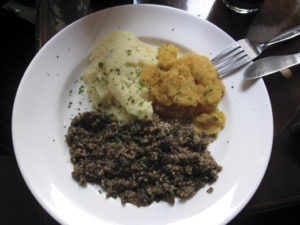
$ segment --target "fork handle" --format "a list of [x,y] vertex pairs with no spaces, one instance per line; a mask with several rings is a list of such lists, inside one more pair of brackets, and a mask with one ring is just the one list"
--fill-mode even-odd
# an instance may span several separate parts
[[298,25],[284,32],[283,32],[274,38],[269,41],[266,42],[262,44],[262,48],[264,49],[270,46],[284,41],[289,40],[300,35],[300,25]]

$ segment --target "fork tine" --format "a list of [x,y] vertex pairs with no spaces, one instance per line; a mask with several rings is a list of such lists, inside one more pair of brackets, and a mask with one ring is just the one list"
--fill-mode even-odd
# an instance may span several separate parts
[[241,46],[237,43],[235,42],[233,43],[229,46],[223,50],[217,55],[212,59],[211,60],[214,64],[218,62],[221,59],[229,54],[233,52],[239,48],[241,48]]
[[222,70],[218,71],[219,72],[219,76],[220,78],[224,77],[224,76],[229,74],[235,70],[236,70],[243,66],[251,61],[251,60],[247,55],[243,55],[245,56],[241,57],[234,62],[233,62]]
[[244,49],[239,43],[240,42],[234,42],[229,46],[224,49],[212,59],[211,60],[219,74],[219,77],[224,77],[224,76],[229,74],[238,69],[252,60]]
[[231,62],[244,55],[246,55],[246,54],[243,49],[239,48],[238,50],[233,52],[227,56],[225,57],[215,64],[215,68],[218,70],[219,70],[225,66],[231,63]]
[[247,56],[248,55],[243,54],[245,55],[240,55],[240,56],[225,64],[220,68],[216,69],[220,72],[221,72],[225,70],[231,69],[231,67],[232,67],[241,60]]

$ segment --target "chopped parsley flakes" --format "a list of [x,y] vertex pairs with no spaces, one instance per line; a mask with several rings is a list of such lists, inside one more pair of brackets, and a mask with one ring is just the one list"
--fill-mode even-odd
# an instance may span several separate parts
[[80,94],[84,92],[84,85],[81,85],[78,92]]
[[126,51],[128,56],[130,56],[132,54],[132,50],[128,50]]
[[214,116],[213,115],[213,120],[216,121],[220,120],[217,118],[219,117]]
[[98,65],[99,68],[103,68],[104,64],[103,62],[99,62]]

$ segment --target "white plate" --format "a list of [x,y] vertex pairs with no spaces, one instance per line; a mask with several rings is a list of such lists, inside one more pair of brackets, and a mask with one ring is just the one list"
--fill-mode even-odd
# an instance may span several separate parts
[[219,179],[213,185],[214,191],[210,195],[206,192],[208,186],[204,187],[192,198],[185,202],[177,201],[173,207],[163,202],[155,203],[148,207],[138,208],[130,204],[122,206],[119,199],[105,198],[105,194],[99,194],[97,187],[89,185],[85,188],[79,186],[71,177],[72,167],[68,150],[63,138],[72,117],[80,112],[90,109],[89,102],[85,93],[78,94],[82,82],[80,78],[83,69],[87,64],[87,58],[93,47],[101,37],[116,29],[128,30],[151,44],[173,43],[179,47],[181,52],[191,51],[211,57],[227,45],[233,42],[232,38],[211,23],[174,8],[150,5],[131,5],[112,8],[97,12],[75,22],[54,36],[37,54],[27,69],[19,87],[14,104],[12,125],[15,153],[22,175],[33,194],[39,202],[55,219],[64,224],[164,224],[223,224],[228,222],[245,206],[256,190],[265,172],[271,151],[273,134],[273,122],[269,97],[263,81],[247,82],[243,80],[241,71],[223,79],[227,91],[220,104],[227,117],[226,126],[217,139],[209,148],[218,163],[223,166],[223,170],[219,175]]

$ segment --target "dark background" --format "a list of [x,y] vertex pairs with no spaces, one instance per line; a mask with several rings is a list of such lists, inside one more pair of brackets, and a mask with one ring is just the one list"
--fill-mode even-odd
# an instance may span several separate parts
[[[1,45],[0,49],[1,65],[0,99],[0,155],[0,177],[1,181],[0,190],[0,224],[10,224],[14,225],[25,224],[57,224],[40,206],[28,189],[23,180],[18,169],[14,156],[11,135],[11,117],[14,98],[20,81],[27,67],[37,51],[36,46],[36,32],[35,25],[2,8],[2,6],[6,1],[1,1],[0,17],[1,37]],[[243,212],[230,223],[231,225],[244,224],[300,224],[300,205],[296,205],[266,212],[262,212],[254,214],[245,213]],[[35,8],[36,2],[33,0],[20,0],[16,2]],[[110,7],[113,1],[103,1],[104,7]],[[116,4],[121,1],[117,1]]]

